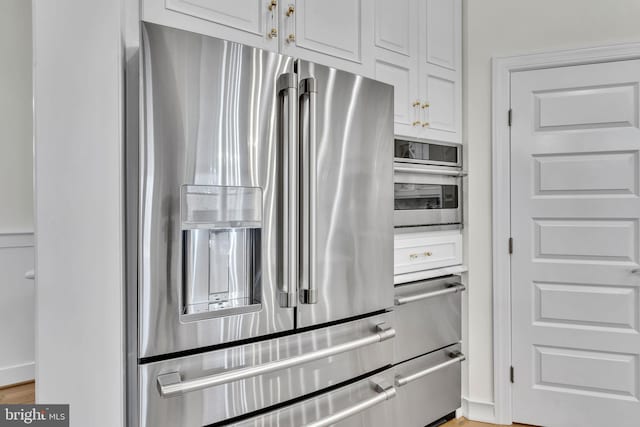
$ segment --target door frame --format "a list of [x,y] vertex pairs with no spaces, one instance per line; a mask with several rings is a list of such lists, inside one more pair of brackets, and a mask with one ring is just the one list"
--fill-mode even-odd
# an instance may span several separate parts
[[510,154],[510,128],[508,122],[511,94],[511,74],[515,72],[636,59],[640,59],[640,43],[619,44],[567,50],[561,50],[506,57],[492,57],[492,263],[493,285],[493,357],[494,379],[494,412],[495,422],[501,424],[512,424],[512,391],[510,379],[512,335],[511,312],[511,270],[508,242],[511,235]]

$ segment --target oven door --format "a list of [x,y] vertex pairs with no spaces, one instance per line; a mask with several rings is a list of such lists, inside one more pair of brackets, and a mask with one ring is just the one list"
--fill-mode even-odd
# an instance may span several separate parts
[[462,222],[462,208],[461,173],[458,169],[413,167],[396,165],[394,176],[394,227],[458,224]]

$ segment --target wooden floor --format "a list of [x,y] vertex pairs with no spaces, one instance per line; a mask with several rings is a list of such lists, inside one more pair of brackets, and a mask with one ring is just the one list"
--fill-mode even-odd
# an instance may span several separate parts
[[0,388],[0,404],[35,404],[35,383],[32,381],[11,386],[4,388]]
[[[491,424],[468,420],[464,418],[459,418],[450,421],[442,425],[441,427],[499,427],[500,425],[495,424]],[[513,426],[516,427],[533,427],[522,424],[518,424],[514,423]]]

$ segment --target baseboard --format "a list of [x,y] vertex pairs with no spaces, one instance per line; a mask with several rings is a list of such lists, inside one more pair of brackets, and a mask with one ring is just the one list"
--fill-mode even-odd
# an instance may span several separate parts
[[21,232],[11,233],[5,232],[7,233],[0,233],[0,249],[5,248],[13,248],[30,247],[34,246],[34,232]]
[[35,362],[31,362],[23,364],[5,367],[0,367],[0,387],[23,382],[34,380],[35,376]]
[[470,420],[488,423],[495,423],[495,419],[494,402],[489,402],[475,401],[467,398],[462,398],[462,413],[464,417]]

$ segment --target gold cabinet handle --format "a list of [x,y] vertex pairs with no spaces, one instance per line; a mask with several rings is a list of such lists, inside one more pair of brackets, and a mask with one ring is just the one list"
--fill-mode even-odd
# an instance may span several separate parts
[[289,34],[286,40],[288,43],[292,43],[295,42],[295,35],[293,34]]
[[412,260],[416,259],[420,257],[429,257],[433,255],[431,251],[424,251],[426,252],[410,254],[409,257]]
[[415,107],[420,106],[421,102],[420,104],[420,101],[414,101],[412,105],[412,107]]
[[421,124],[421,122],[419,121],[414,121],[412,124],[412,126],[417,126]]
[[295,10],[294,6],[290,4],[286,12],[286,16],[289,17],[294,14]]
[[278,34],[278,30],[276,28],[272,28],[268,34],[268,37],[271,38],[276,38]]
[[268,7],[269,10],[272,11],[277,7],[277,0],[271,0],[271,1]]
[[422,103],[421,108],[423,108],[424,109],[429,107],[430,105],[428,102],[423,104]]
[[430,123],[429,125],[429,122],[424,122],[423,124],[422,122],[422,127],[425,128],[425,127],[429,127]]

